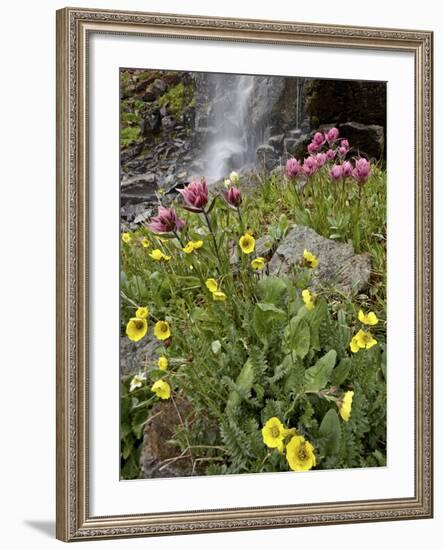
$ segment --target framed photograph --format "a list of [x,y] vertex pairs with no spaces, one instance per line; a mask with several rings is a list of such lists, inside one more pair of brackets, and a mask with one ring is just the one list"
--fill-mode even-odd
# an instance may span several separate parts
[[423,518],[432,518],[432,32],[64,8],[57,13],[57,537],[63,541]]

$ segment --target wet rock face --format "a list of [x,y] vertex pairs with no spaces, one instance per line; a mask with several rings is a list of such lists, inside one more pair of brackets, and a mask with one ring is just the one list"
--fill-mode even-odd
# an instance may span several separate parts
[[385,153],[385,144],[384,129],[382,126],[373,124],[371,125],[367,125],[356,122],[347,122],[349,123],[340,124],[339,129],[341,137],[347,138],[354,149],[350,153],[363,153],[368,157],[375,160],[379,160],[383,158]]
[[188,454],[183,454],[179,448],[170,442],[174,435],[175,429],[192,416],[191,404],[183,399],[176,399],[174,402],[170,401],[160,402],[153,406],[149,419],[144,429],[142,448],[140,459],[141,474],[143,478],[154,478],[177,477],[196,475],[201,472]]
[[336,125],[347,122],[352,121],[368,125],[375,124],[385,127],[386,121],[386,84],[382,82],[361,81],[351,80],[347,81],[322,79],[323,80],[307,80],[304,87],[305,109],[308,116],[316,119],[316,126],[330,123]]
[[345,293],[362,290],[368,286],[371,270],[371,260],[368,254],[355,254],[352,245],[335,241],[323,237],[308,227],[297,225],[288,233],[275,252],[269,264],[270,274],[279,275],[284,275],[300,262],[303,257],[304,248],[315,254],[319,261],[317,268],[313,270],[312,279],[312,289],[328,286],[333,287]]

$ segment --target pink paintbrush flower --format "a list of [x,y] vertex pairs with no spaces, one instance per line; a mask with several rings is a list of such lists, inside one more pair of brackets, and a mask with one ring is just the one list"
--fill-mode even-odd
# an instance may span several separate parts
[[348,149],[345,147],[340,146],[338,149],[338,155],[341,157],[345,157],[348,152]]
[[308,177],[312,175],[317,171],[318,167],[316,159],[313,157],[306,157],[304,161],[302,167],[303,173]]
[[355,163],[355,167],[353,170],[352,174],[355,180],[360,184],[366,182],[371,172],[371,167],[370,163],[367,159],[363,158],[359,158]]
[[331,180],[337,182],[341,180],[343,176],[343,170],[342,165],[334,165],[331,169],[329,173]]
[[320,146],[313,142],[312,142],[307,146],[307,150],[309,154],[313,154],[319,151]]
[[185,221],[179,218],[175,212],[172,208],[166,208],[162,206],[159,206],[158,215],[152,219],[148,225],[148,228],[152,231],[156,233],[165,233],[179,231],[185,226]]
[[314,143],[318,148],[322,146],[325,143],[326,139],[323,133],[319,132],[316,132],[313,137],[312,139],[312,143]]
[[333,143],[335,141],[339,138],[339,130],[336,128],[334,127],[330,129],[325,136],[329,144]]
[[348,151],[350,147],[349,145],[349,141],[346,139],[342,139],[340,142],[340,147],[343,147],[347,149]]
[[336,154],[336,151],[332,149],[328,149],[330,150],[327,150],[326,155],[328,160],[331,161],[335,158]]
[[343,176],[346,177],[350,177],[352,174],[353,170],[353,166],[350,161],[346,161],[342,164],[342,168]]
[[322,167],[326,162],[327,161],[327,157],[326,153],[321,153],[323,152],[319,153],[315,157],[318,167]]
[[202,209],[208,202],[208,188],[205,180],[203,179],[200,181],[193,181],[183,189],[179,191],[186,203],[190,206],[198,209]]
[[302,168],[298,160],[294,158],[291,158],[287,160],[286,165],[286,173],[289,178],[293,178],[297,176],[298,176],[302,169]]
[[241,191],[236,187],[233,186],[228,189],[229,190],[224,192],[224,197],[227,202],[228,203],[233,206],[238,207],[239,207],[242,202],[242,198]]

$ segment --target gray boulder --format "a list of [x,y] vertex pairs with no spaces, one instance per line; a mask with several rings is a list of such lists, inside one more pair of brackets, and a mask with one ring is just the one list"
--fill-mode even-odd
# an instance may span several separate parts
[[151,360],[155,355],[155,349],[159,346],[158,342],[155,338],[148,336],[137,342],[130,341],[125,335],[120,338],[120,372],[121,376],[138,373],[146,362]]
[[363,290],[369,283],[371,268],[370,256],[366,254],[355,254],[353,246],[347,243],[342,243],[323,237],[308,227],[296,225],[287,235],[276,250],[269,264],[270,274],[283,275],[291,271],[292,267],[302,261],[304,249],[310,250],[318,259],[320,264],[313,271],[311,282],[311,287],[315,289],[322,287],[333,287],[342,292],[346,293]]
[[348,122],[339,125],[338,129],[339,129],[341,137],[348,139],[353,149],[352,153],[357,153],[364,154],[378,161],[384,157],[385,146],[384,129],[382,126],[374,124],[368,125],[355,122]]
[[256,153],[257,164],[260,169],[264,169],[270,171],[276,167],[280,163],[280,158],[278,152],[270,145],[262,145],[257,148]]

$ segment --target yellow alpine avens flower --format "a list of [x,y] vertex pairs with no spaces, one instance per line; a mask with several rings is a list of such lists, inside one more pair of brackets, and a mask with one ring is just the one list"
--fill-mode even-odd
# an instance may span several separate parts
[[161,379],[159,380],[158,380],[152,385],[151,390],[153,392],[161,399],[169,399],[171,394],[171,388],[169,384],[165,381]]
[[149,312],[148,308],[146,307],[139,307],[136,311],[135,316],[140,319],[144,319],[148,318]]
[[317,267],[319,262],[318,261],[317,257],[309,251],[305,249],[304,248],[303,256],[306,263],[309,267],[313,269]]
[[134,376],[131,380],[130,385],[130,392],[132,392],[136,389],[141,387],[143,383],[146,379],[146,373],[140,373],[140,372]]
[[260,271],[261,270],[265,267],[265,259],[262,257],[257,257],[251,261],[251,267],[256,270]]
[[164,340],[168,339],[171,335],[171,332],[170,327],[168,322],[164,321],[159,321],[155,324],[153,333],[155,337],[160,340]]
[[160,249],[154,249],[149,255],[151,258],[157,261],[163,261],[161,260],[168,261],[171,259],[171,256],[168,256],[163,253]]
[[201,240],[197,240],[199,241],[189,241],[186,246],[181,250],[187,254],[189,254],[196,250],[200,249],[203,245],[203,241]]
[[353,353],[359,352],[359,349],[369,349],[374,346],[377,342],[377,340],[373,338],[372,334],[369,332],[361,329],[352,339],[350,343],[350,348]]
[[148,329],[148,324],[146,319],[142,319],[135,317],[129,320],[126,327],[126,333],[129,339],[136,342],[143,338],[146,334]]
[[348,391],[343,394],[341,398],[337,403],[339,410],[340,415],[342,419],[346,422],[348,422],[350,417],[352,405],[352,401],[354,393],[353,391]]
[[123,242],[128,244],[129,243],[131,242],[131,234],[128,232],[123,232],[121,236]]
[[316,459],[313,445],[302,436],[295,434],[287,445],[286,450],[286,459],[292,471],[305,471],[309,470],[316,465]]
[[286,428],[277,417],[273,417],[267,420],[261,431],[264,444],[270,448],[277,448],[281,452],[283,451],[284,439],[286,432]]
[[239,245],[241,249],[244,254],[250,254],[254,251],[255,247],[255,242],[256,242],[254,238],[251,234],[247,233],[246,233],[240,238],[239,243]]
[[207,279],[205,284],[209,291],[213,293],[217,291],[218,290],[218,286],[217,282],[214,278],[211,278]]
[[161,358],[160,356],[157,362],[158,368],[161,370],[167,370],[169,363],[167,357],[162,356]]
[[148,238],[144,237],[141,241],[141,245],[145,248],[148,248],[150,245],[150,240],[149,242]]
[[364,314],[363,310],[359,310],[358,314],[358,318],[360,322],[366,325],[376,325],[379,321],[375,313],[373,312],[369,312],[368,314]]
[[194,250],[198,250],[198,249],[202,248],[202,247],[204,243],[202,240],[199,240],[195,241],[191,241],[193,246]]
[[213,292],[212,291],[213,300],[216,301],[222,301],[226,300],[226,295],[224,292],[215,290],[217,291]]
[[350,348],[353,353],[357,353],[358,352],[360,348],[357,336],[355,336],[357,335],[353,336],[350,342]]
[[307,289],[306,289],[302,291],[302,298],[307,309],[310,310],[314,309],[315,306],[314,301],[314,297],[312,293]]

